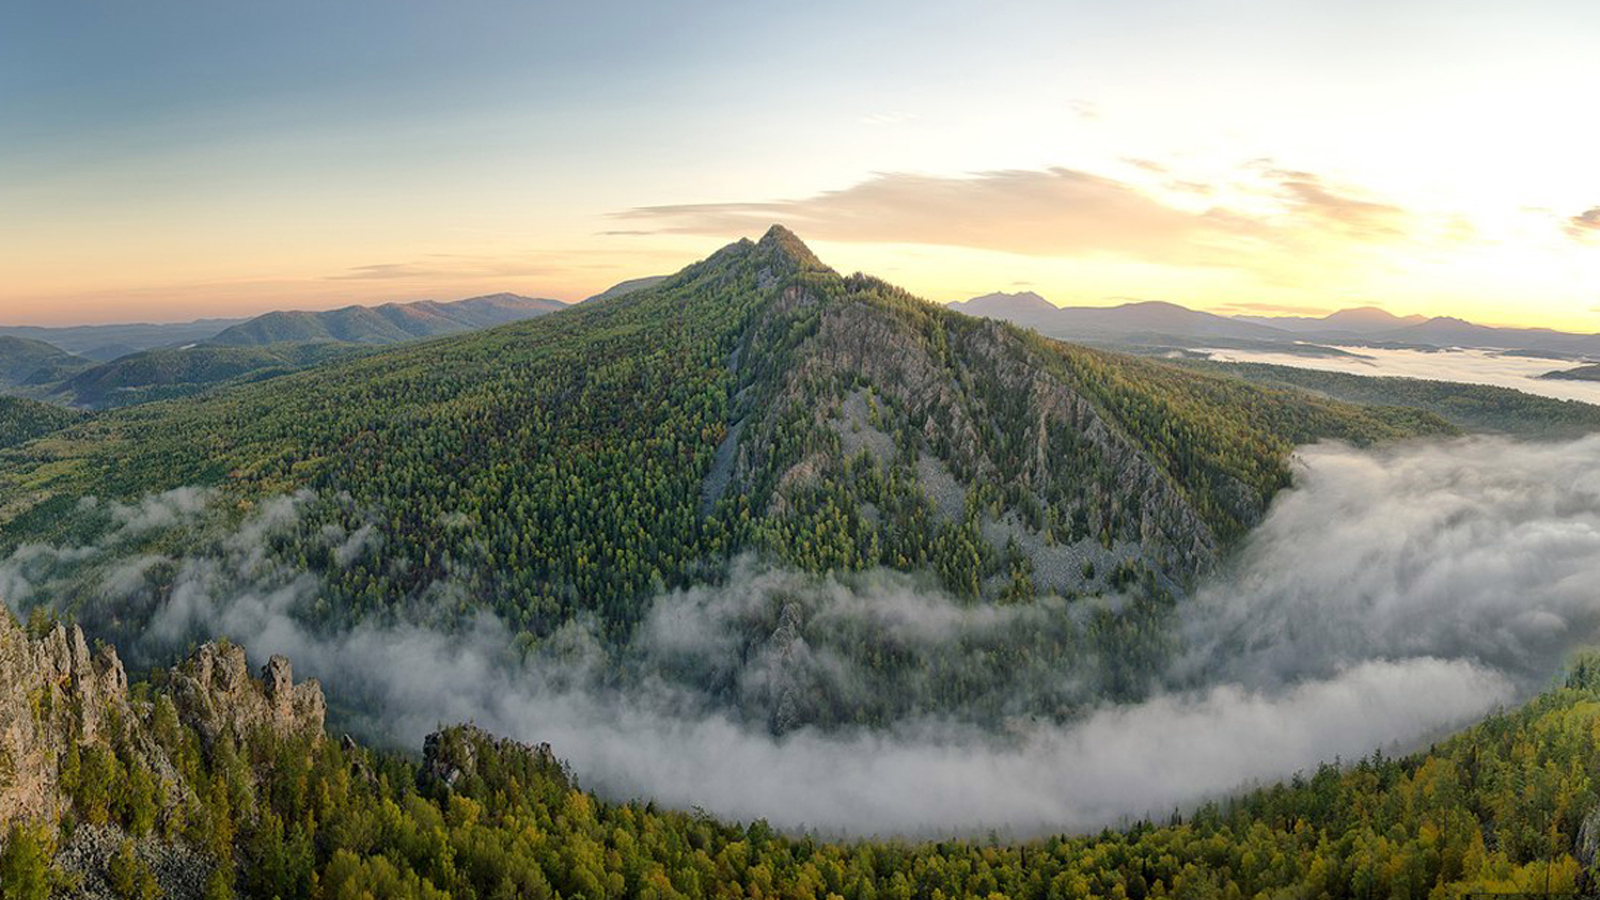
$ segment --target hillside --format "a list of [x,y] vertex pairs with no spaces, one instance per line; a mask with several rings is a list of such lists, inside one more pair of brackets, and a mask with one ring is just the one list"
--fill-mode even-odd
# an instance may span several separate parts
[[579,302],[586,303],[617,298],[636,291],[655,286],[671,276],[646,276],[620,282],[600,293],[586,298]]
[[1564,380],[1600,381],[1600,365],[1587,365],[1565,370],[1554,371],[1541,376],[1542,378]]
[[61,407],[16,397],[0,396],[0,449],[19,445],[39,437],[62,429],[81,420],[81,415]]
[[252,346],[225,346],[209,345],[151,350],[134,353],[80,372],[49,388],[51,397],[76,406],[97,409],[109,408],[187,396],[235,379],[261,380],[363,352],[359,349],[325,342]]
[[[313,497],[300,538],[270,550],[325,583],[307,618],[330,623],[401,609],[439,617],[486,606],[529,635],[547,635],[579,614],[595,614],[613,639],[629,634],[654,592],[715,577],[737,553],[754,550],[810,572],[887,568],[932,573],[959,596],[996,601],[1048,594],[1079,596],[1145,584],[1153,603],[1213,566],[1290,480],[1289,455],[1295,444],[1331,436],[1361,442],[1452,430],[1443,421],[1415,413],[1361,408],[1072,346],[945,310],[864,275],[843,277],[824,267],[792,234],[776,228],[758,243],[742,240],[653,287],[549,317],[377,353],[178,402],[118,410],[20,451],[0,471],[0,544],[93,533],[112,524],[104,508],[83,508],[80,496],[137,500],[176,488],[204,486],[249,503],[303,489]],[[370,532],[381,551],[336,562],[318,536],[323,528]],[[142,536],[149,553],[178,552],[197,536]],[[471,602],[441,606],[432,599],[442,590]]]
[[234,346],[327,341],[372,344],[387,344],[490,327],[530,318],[567,307],[559,301],[501,293],[451,302],[423,301],[372,306],[353,306],[321,312],[281,311],[268,313],[228,328],[209,339],[209,343]]
[[74,371],[89,366],[90,362],[39,340],[0,334],[0,390],[55,380]]
[[1354,900],[1378,896],[1401,900],[1513,893],[1570,896],[1592,891],[1600,756],[1591,751],[1600,716],[1600,682],[1594,660],[1578,661],[1565,681],[1518,710],[1502,714],[1415,755],[1335,765],[1158,823],[1145,821],[1087,836],[1054,836],[1025,842],[864,840],[846,842],[780,834],[760,820],[745,826],[690,812],[596,796],[581,789],[551,747],[503,741],[472,727],[447,727],[427,737],[420,762],[324,734],[324,696],[316,681],[294,682],[290,660],[275,656],[255,678],[236,646],[204,644],[185,662],[132,689],[115,650],[90,651],[81,631],[38,618],[24,631],[0,608],[0,836],[0,883],[10,896],[43,897],[55,887],[65,895],[200,897],[666,897],[833,896],[853,900],[887,897],[1218,897],[1299,896]]

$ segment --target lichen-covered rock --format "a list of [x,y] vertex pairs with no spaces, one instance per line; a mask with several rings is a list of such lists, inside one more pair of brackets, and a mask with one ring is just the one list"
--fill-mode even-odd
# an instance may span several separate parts
[[105,717],[115,712],[127,716],[127,678],[116,652],[107,646],[92,655],[80,628],[55,624],[41,639],[31,640],[11,615],[0,607],[0,827],[17,820],[53,817],[59,809],[58,756],[70,741],[87,742],[100,738]]
[[273,656],[262,671],[260,680],[251,676],[244,648],[233,644],[217,642],[202,645],[189,660],[173,671],[171,682],[174,700],[184,721],[194,727],[208,744],[226,732],[240,739],[256,728],[264,728],[280,736],[304,734],[321,735],[327,707],[321,689],[315,678],[294,685],[290,662],[282,656]]
[[[179,773],[151,732],[152,705],[130,703],[127,675],[114,649],[106,645],[92,652],[80,628],[56,623],[34,638],[0,606],[0,833],[17,821],[55,821],[68,804],[60,786],[60,759],[68,747],[116,741],[136,754],[157,777],[167,802],[179,803],[185,792]],[[320,741],[327,707],[318,682],[309,679],[296,685],[288,660],[273,656],[257,679],[251,675],[243,648],[226,643],[208,643],[170,674],[168,681],[180,722],[195,729],[208,744],[225,732],[239,739],[260,728],[282,737],[307,736]]]

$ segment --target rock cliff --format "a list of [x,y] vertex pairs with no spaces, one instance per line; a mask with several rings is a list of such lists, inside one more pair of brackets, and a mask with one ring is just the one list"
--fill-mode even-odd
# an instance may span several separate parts
[[[124,745],[136,748],[151,771],[176,776],[176,770],[157,741],[150,739],[154,704],[131,699],[126,673],[114,649],[106,645],[92,652],[79,627],[57,623],[25,629],[0,607],[0,834],[15,821],[53,821],[65,808],[60,767],[66,748],[106,744],[119,737]],[[194,728],[208,744],[226,732],[237,738],[261,728],[280,736],[309,735],[321,739],[326,709],[321,688],[314,679],[295,684],[288,660],[273,656],[258,678],[249,672],[243,648],[225,643],[207,643],[166,676],[180,721]],[[164,782],[166,796],[180,795],[182,786]]]

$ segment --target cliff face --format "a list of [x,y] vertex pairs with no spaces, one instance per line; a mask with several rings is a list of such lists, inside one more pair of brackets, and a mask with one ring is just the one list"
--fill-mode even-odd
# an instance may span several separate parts
[[58,813],[58,755],[72,741],[87,743],[102,738],[102,724],[108,715],[128,713],[127,678],[117,654],[108,646],[92,654],[80,629],[57,625],[39,639],[31,641],[9,614],[0,615],[0,827],[20,819],[51,818]]
[[[179,797],[187,787],[177,782],[176,769],[156,741],[150,739],[154,704],[130,699],[127,677],[117,653],[107,645],[92,653],[79,627],[54,624],[43,634],[32,638],[9,614],[0,610],[0,834],[15,821],[54,821],[65,809],[59,764],[67,747],[106,744],[119,737],[125,745],[135,748],[151,771],[162,775],[163,796]],[[225,732],[239,738],[258,728],[280,735],[322,735],[326,706],[320,687],[314,679],[295,684],[288,660],[274,656],[258,679],[249,673],[243,648],[210,642],[170,673],[171,694],[181,722],[194,728],[209,744]]]
[[[1039,589],[1094,592],[1099,584],[1082,573],[1092,567],[1106,572],[1121,561],[1139,561],[1170,585],[1186,585],[1217,563],[1221,542],[1173,477],[1076,385],[1068,372],[1044,360],[1013,331],[992,321],[971,321],[935,310],[870,279],[853,275],[840,293],[793,286],[754,320],[731,362],[745,389],[736,403],[725,468],[712,492],[747,491],[764,503],[763,513],[782,518],[801,504],[795,497],[810,488],[846,482],[850,460],[864,450],[881,465],[900,463],[941,522],[958,523],[970,515],[969,504],[979,500],[986,511],[976,519],[984,540],[996,555],[1008,547],[1030,559]],[[1243,520],[1257,517],[1264,500],[1242,484],[1232,512]],[[811,431],[801,454],[790,456],[798,421]],[[776,464],[779,477],[767,486],[760,481]]]

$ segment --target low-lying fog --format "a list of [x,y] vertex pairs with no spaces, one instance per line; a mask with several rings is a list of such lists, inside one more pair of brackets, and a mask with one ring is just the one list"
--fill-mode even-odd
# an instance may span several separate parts
[[1544,374],[1576,368],[1581,364],[1575,361],[1511,355],[1483,349],[1445,349],[1430,351],[1352,346],[1336,348],[1355,355],[1318,357],[1285,353],[1231,349],[1205,349],[1212,359],[1229,362],[1263,363],[1371,376],[1391,376],[1501,386],[1545,397],[1600,404],[1600,382],[1539,378]]
[[[1600,627],[1600,437],[1558,444],[1472,439],[1367,452],[1326,445],[1302,451],[1296,479],[1230,566],[1179,606],[1180,651],[1142,702],[1092,706],[1066,721],[1020,718],[999,729],[923,714],[868,727],[773,729],[735,717],[727,696],[706,696],[674,673],[686,660],[734,672],[733,690],[760,693],[797,671],[840,692],[881,690],[869,671],[798,637],[780,652],[744,659],[726,624],[763,608],[843,631],[874,629],[913,651],[957,653],[985,634],[1075,614],[1059,599],[1020,607],[973,608],[904,575],[879,571],[845,579],[813,578],[742,562],[725,584],[661,595],[625,660],[634,675],[620,680],[600,670],[616,665],[584,626],[574,625],[524,659],[501,623],[486,615],[467,631],[447,634],[412,625],[365,625],[334,635],[313,634],[287,613],[318,591],[316,579],[271,563],[260,550],[265,536],[294,524],[303,496],[268,504],[209,557],[178,561],[178,576],[144,638],[154,647],[192,633],[223,634],[243,643],[258,663],[271,653],[288,653],[300,675],[317,675],[339,702],[362,709],[359,728],[413,749],[437,724],[471,720],[495,732],[554,745],[586,785],[612,797],[651,797],[662,803],[831,833],[934,834],[1088,829],[1154,815],[1332,760],[1410,746],[1538,691]],[[128,596],[152,562],[123,552],[117,532],[93,547],[26,546],[0,565],[0,589],[14,606],[49,600],[61,566],[99,559],[102,601]],[[120,530],[157,528],[205,508],[204,493],[175,492],[114,510]],[[371,534],[330,534],[343,560],[382,549]],[[1023,668],[1017,691],[1043,691],[1066,674]]]

